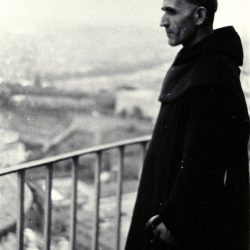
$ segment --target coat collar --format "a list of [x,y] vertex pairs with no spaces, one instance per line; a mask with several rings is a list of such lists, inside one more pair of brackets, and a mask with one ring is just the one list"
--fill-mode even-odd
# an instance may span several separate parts
[[242,44],[240,38],[238,34],[232,26],[229,26],[221,28],[215,30],[209,35],[200,41],[189,48],[185,48],[181,49],[176,58],[173,64],[175,66],[184,64],[190,62],[194,61],[202,57],[209,57],[216,56],[225,57],[230,60],[231,60],[233,64],[238,66],[242,66],[243,62],[243,51]]
[[186,92],[189,88],[200,85],[207,86],[229,83],[236,79],[234,78],[239,76],[240,71],[239,71],[238,66],[242,65],[243,57],[243,52],[240,38],[232,26],[227,27],[216,30],[211,34],[188,49],[184,48],[179,52],[173,64],[170,68],[164,80],[160,96],[158,101],[165,102],[169,102],[174,100]]

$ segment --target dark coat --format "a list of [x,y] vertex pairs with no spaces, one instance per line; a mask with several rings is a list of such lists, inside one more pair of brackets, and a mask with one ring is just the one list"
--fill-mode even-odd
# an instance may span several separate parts
[[[182,49],[178,54],[164,81],[160,97],[161,107],[152,138],[145,160],[136,202],[126,246],[126,250],[137,250],[160,249],[152,246],[146,237],[145,224],[153,215],[160,214],[161,219],[172,233],[179,238],[183,245],[174,249],[205,250],[248,250],[249,198],[249,179],[247,146],[249,135],[249,120],[246,105],[239,78],[240,74],[239,66],[243,63],[243,53],[240,38],[232,27],[226,27],[217,30],[189,49]],[[161,249],[172,249],[165,246]]]

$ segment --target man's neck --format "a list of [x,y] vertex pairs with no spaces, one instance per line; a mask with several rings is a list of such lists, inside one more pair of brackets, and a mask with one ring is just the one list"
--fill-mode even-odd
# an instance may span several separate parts
[[212,33],[213,33],[213,28],[212,26],[208,26],[201,29],[198,29],[196,33],[196,34],[192,40],[185,44],[183,44],[184,49],[185,48],[188,48],[192,46],[202,40],[206,37]]

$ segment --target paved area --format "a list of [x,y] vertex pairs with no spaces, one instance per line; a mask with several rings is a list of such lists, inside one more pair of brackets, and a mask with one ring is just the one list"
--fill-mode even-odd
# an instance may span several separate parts
[[[0,217],[0,234],[7,229],[12,225],[14,224],[16,220],[17,210],[17,179],[15,174],[11,174],[13,175],[4,176],[0,178],[0,212],[1,210]],[[26,184],[25,186],[25,201],[24,199],[25,211],[26,211],[31,207],[32,201],[32,194],[28,186]]]
[[[108,246],[111,246],[110,250],[114,244],[115,226],[116,210],[117,204],[117,200],[116,196],[109,196],[111,197],[100,198],[100,221],[99,225],[100,229],[100,239],[102,243]],[[92,226],[92,218],[90,218],[86,225],[82,224],[81,214],[86,213],[92,217],[94,209],[94,191],[93,186],[87,184],[79,180],[78,185],[78,204],[80,207],[78,213],[78,219],[80,223],[81,230],[91,235],[91,230],[90,232],[88,228]],[[126,238],[129,227],[133,208],[136,196],[136,192],[129,193],[123,194],[122,199],[122,205],[121,232],[121,248],[122,250],[126,240]],[[53,184],[52,197],[54,203],[58,206],[69,206],[70,202],[71,180],[68,178],[60,178],[53,180]]]

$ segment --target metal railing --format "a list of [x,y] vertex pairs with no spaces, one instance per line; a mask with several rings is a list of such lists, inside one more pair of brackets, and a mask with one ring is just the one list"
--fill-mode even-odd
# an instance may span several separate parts
[[94,214],[93,221],[92,244],[91,250],[98,250],[99,228],[100,196],[100,177],[102,162],[102,157],[104,152],[113,149],[117,149],[119,152],[119,161],[117,181],[116,215],[116,238],[114,249],[119,250],[120,248],[121,226],[121,212],[122,192],[124,161],[125,156],[124,151],[125,147],[132,145],[140,145],[142,154],[141,159],[144,159],[147,144],[150,139],[151,138],[148,136],[118,142],[90,148],[76,151],[44,159],[26,163],[15,166],[11,166],[0,170],[0,177],[6,175],[13,173],[17,173],[18,181],[17,218],[16,226],[17,244],[17,250],[24,250],[24,223],[25,215],[24,211],[25,187],[25,172],[28,170],[45,166],[46,170],[45,184],[44,227],[44,249],[49,250],[51,247],[51,223],[52,201],[51,193],[52,189],[52,179],[54,164],[66,160],[72,160],[71,171],[72,191],[71,189],[70,228],[70,233],[69,237],[70,245],[70,250],[74,250],[76,246],[76,238],[77,230],[76,226],[77,218],[77,190],[78,172],[80,167],[79,162],[79,157],[91,154],[95,154],[97,158],[97,162],[95,166],[94,175]]

